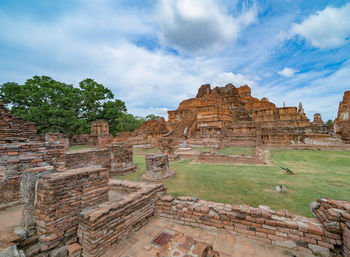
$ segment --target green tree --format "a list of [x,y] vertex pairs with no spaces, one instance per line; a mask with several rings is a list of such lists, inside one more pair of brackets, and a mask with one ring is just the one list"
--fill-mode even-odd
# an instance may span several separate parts
[[120,117],[119,123],[117,127],[118,132],[127,131],[133,131],[136,129],[138,129],[145,120],[143,117],[135,116],[131,114],[125,113]]
[[88,121],[89,123],[98,119],[103,119],[101,112],[103,112],[103,104],[107,102],[107,100],[113,99],[114,95],[111,90],[89,78],[88,78],[78,83],[81,90],[80,92],[82,96],[82,117]]
[[109,129],[111,134],[115,136],[120,130],[120,126],[121,118],[124,117],[125,113],[126,113],[127,109],[124,102],[120,100],[116,99],[118,100],[110,101],[103,103],[102,110],[100,113],[98,118],[107,121],[109,124]]
[[333,122],[330,118],[326,123],[327,126],[329,126],[333,125]]
[[145,119],[146,120],[160,120],[161,117],[153,114],[150,114],[146,116]]
[[79,119],[79,115],[81,108],[81,96],[79,92],[80,90],[71,85],[60,82],[46,76],[35,76],[31,79],[28,79],[23,85],[19,85],[16,83],[10,82],[2,85],[0,91],[3,97],[2,100],[4,104],[9,104],[12,106],[11,111],[14,115],[22,117],[26,121],[30,121],[36,123],[37,132],[40,134],[48,132],[59,132],[73,134],[83,127],[87,127],[86,120]]
[[[86,79],[79,83],[78,89],[72,85],[63,83],[46,76],[35,76],[29,79],[22,85],[12,82],[5,83],[0,86],[0,91],[3,103],[11,107],[11,111],[14,115],[22,117],[26,121],[30,121],[35,123],[39,135],[48,132],[57,132],[66,133],[71,135],[85,133],[89,133],[90,123],[96,120],[106,120],[110,125],[111,133],[115,135],[122,128],[129,130],[137,126],[137,120],[130,119],[131,124],[124,124],[129,120],[124,117],[127,110],[124,102],[115,98],[111,90],[91,79]],[[122,120],[124,125],[119,125]]]

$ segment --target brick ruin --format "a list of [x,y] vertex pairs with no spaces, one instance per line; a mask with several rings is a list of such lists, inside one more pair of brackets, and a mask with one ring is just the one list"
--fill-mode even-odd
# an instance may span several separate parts
[[142,123],[140,127],[136,130],[132,132],[123,132],[119,133],[115,140],[119,142],[129,142],[133,144],[133,145],[138,144],[146,144],[157,145],[158,140],[160,140],[165,133],[166,135],[169,131],[166,125],[166,122],[163,117],[159,120],[148,120]]
[[[199,200],[194,197],[179,197],[175,198],[166,194],[166,187],[160,184],[113,180],[108,181],[109,176],[108,170],[104,168],[91,167],[69,170],[64,172],[44,174],[36,178],[36,187],[29,188],[35,196],[31,201],[34,223],[36,227],[32,233],[20,233],[20,238],[15,240],[18,249],[28,256],[69,256],[102,256],[111,247],[127,238],[130,233],[140,228],[155,216],[176,223],[211,231],[224,230],[231,233],[236,233],[274,245],[294,249],[301,247],[305,247],[322,256],[329,256],[331,250],[341,249],[343,256],[349,256],[350,202],[327,199],[321,199],[311,205],[317,219],[295,215],[286,210],[279,210],[275,211],[266,206],[251,207],[246,205],[233,205]],[[169,243],[176,250],[179,245],[175,239]],[[167,256],[164,248],[157,256]],[[191,246],[196,246],[197,242],[192,242]],[[28,171],[29,176],[36,172]],[[193,253],[188,249],[189,257]],[[208,252],[212,249],[206,245]],[[36,170],[37,174],[43,171]]]
[[127,143],[112,143],[101,149],[91,149],[86,151],[70,152],[66,152],[66,167],[70,169],[83,168],[81,167],[97,166],[101,167],[106,168],[110,171],[110,176],[119,175],[124,175],[134,171],[138,168],[133,162],[133,149],[131,144]]
[[271,147],[283,147],[300,149],[319,148],[346,148],[345,144],[350,142],[350,119],[350,91],[345,92],[343,101],[340,103],[338,117],[335,121],[334,127],[335,133],[323,122],[320,114],[316,113],[312,122],[307,118],[301,102],[298,107],[278,107],[266,98],[258,99],[251,95],[251,89],[246,85],[237,88],[231,84],[221,87],[212,88],[208,83],[200,87],[195,98],[191,98],[181,102],[176,110],[168,111],[168,121],[154,121],[146,123],[134,132],[121,133],[115,140],[127,141],[133,144],[149,144],[157,147],[157,140],[163,136],[172,137],[179,146],[184,140],[184,132],[187,131],[188,144],[214,147],[229,146],[236,146],[253,147],[263,145]]
[[334,132],[342,137],[342,141],[343,139],[346,143],[350,143],[350,91],[346,91],[344,94],[343,99],[340,103],[337,117],[334,122]]
[[239,156],[228,155],[222,154],[218,154],[214,152],[202,152],[198,155],[192,156],[195,157],[197,162],[208,163],[217,163],[238,164],[244,164],[259,165],[263,165],[268,164],[268,162],[265,158],[264,150],[260,147],[256,147],[252,156],[247,156],[243,154]]
[[25,169],[37,167],[53,166],[56,170],[63,171],[65,168],[65,145],[58,142],[48,142],[36,141],[36,131],[33,123],[25,123],[21,118],[15,117],[0,103],[0,116],[1,114],[0,127],[0,209],[7,208],[7,207],[20,204],[22,201],[20,186],[22,178],[22,174]]
[[103,121],[95,121],[91,123],[91,130],[90,135],[88,141],[88,145],[93,146],[97,146],[102,148],[113,141],[113,137],[109,132],[109,125],[107,122]]
[[46,133],[44,141],[40,141],[41,138],[37,137],[35,127],[33,123],[26,123],[22,119],[15,117],[0,103],[1,126],[0,129],[0,210],[12,206],[17,205],[22,203],[22,195],[21,184],[23,172],[28,169],[50,167],[59,172],[71,169],[93,166],[103,167],[108,169],[111,175],[123,175],[135,171],[137,167],[133,162],[133,150],[132,145],[125,143],[112,143],[101,149],[94,149],[82,152],[66,152],[69,144],[67,135],[57,133]]
[[187,128],[189,137],[194,142],[209,139],[222,139],[224,145],[244,145],[248,146],[263,145],[287,145],[300,144],[325,145],[344,144],[341,140],[330,135],[329,128],[323,123],[320,114],[315,115],[315,122],[311,125],[310,121],[306,116],[301,102],[298,108],[294,107],[277,107],[266,98],[258,99],[251,96],[251,90],[247,85],[237,88],[230,84],[223,87],[216,87],[212,90],[209,84],[200,87],[197,97],[182,101],[176,111],[168,111],[169,118],[168,123],[169,130],[173,130],[175,136],[182,137],[184,129]]
[[142,180],[149,181],[155,181],[165,179],[176,175],[175,171],[170,169],[169,164],[168,156],[164,154],[159,154],[155,155],[149,155],[145,157],[146,167],[146,173],[142,176]]
[[341,248],[343,256],[349,256],[349,249],[350,239],[349,234],[350,222],[350,203],[345,201],[322,199],[318,200],[319,205],[316,205],[316,219],[308,218],[292,214],[286,210],[281,210],[275,211],[266,206],[259,205],[256,209],[247,205],[234,205],[205,201],[190,197],[179,197],[175,198],[168,195],[161,198],[157,203],[156,208],[156,215],[171,220],[176,223],[201,228],[205,230],[213,230],[222,229],[246,235],[249,237],[263,241],[267,243],[290,248],[305,247],[322,256],[329,256],[329,250]]
[[[94,256],[101,256],[111,247],[126,239],[134,231],[138,230],[155,216],[176,223],[211,231],[219,229],[248,236],[275,245],[290,248],[304,247],[310,249],[316,254],[328,256],[330,250],[341,250],[343,256],[350,256],[350,202],[328,199],[320,199],[310,205],[316,218],[309,218],[293,214],[286,210],[272,210],[266,206],[251,207],[246,205],[233,205],[200,200],[194,197],[174,197],[166,194],[166,186],[159,184],[114,180],[110,180],[110,175],[123,173],[135,168],[132,162],[132,145],[127,143],[108,144],[105,148],[66,154],[65,144],[58,141],[55,135],[51,135],[47,141],[39,141],[35,134],[35,126],[11,115],[0,103],[1,124],[0,134],[0,209],[23,203],[23,210],[21,226],[16,228],[15,234],[8,237],[10,248],[3,249],[0,244],[0,256],[6,254],[9,249],[19,256]],[[232,104],[232,111],[225,102],[236,100],[217,97],[222,106],[212,103],[216,110],[214,115],[210,106],[205,110],[199,105],[198,110],[192,106],[191,112],[196,114],[195,125],[188,127],[189,135],[199,139],[204,135],[218,136],[234,125],[228,122],[217,121],[218,117],[230,118],[226,111],[235,113],[242,118],[242,124],[259,124],[258,137],[263,142],[263,130],[260,123],[276,125],[281,124],[299,124],[298,131],[303,131],[306,118],[301,106],[297,109],[280,110],[264,99],[255,101],[250,95],[250,90],[243,86],[239,91],[230,87],[223,89],[214,89],[216,95],[220,93],[241,92],[237,99],[245,95],[253,110],[250,116],[246,116],[247,108],[241,111]],[[169,163],[166,155],[157,155],[146,158],[147,170],[169,175]],[[336,120],[335,129],[346,140],[346,119]],[[321,118],[316,116],[313,126],[308,122],[311,131],[323,132]],[[207,86],[199,90],[198,98],[206,97],[209,102],[211,89]],[[269,107],[275,120],[271,122],[270,111],[259,117],[254,108],[265,108]],[[340,117],[344,119],[348,105],[344,104],[349,99],[344,96]],[[171,243],[173,248],[178,248],[182,235],[178,235]],[[176,118],[171,132],[176,136],[183,128],[176,129]],[[263,158],[263,153],[258,147],[254,155],[259,159]],[[207,250],[204,254],[216,255],[209,246],[205,246]],[[257,145],[257,137],[247,136],[243,132],[242,137],[250,138]],[[268,120],[267,123],[254,121],[254,117]],[[198,124],[211,124],[212,129],[207,130],[209,126],[198,126]],[[193,249],[201,243],[192,241]],[[288,127],[291,133],[295,132],[295,127]],[[269,129],[280,129],[277,127],[265,127]],[[230,140],[237,134],[233,133]],[[194,254],[189,250],[188,255]],[[249,122],[245,120],[251,118]]]

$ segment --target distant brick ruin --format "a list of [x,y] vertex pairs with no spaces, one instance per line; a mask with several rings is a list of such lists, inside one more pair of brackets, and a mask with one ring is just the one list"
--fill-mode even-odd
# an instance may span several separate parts
[[306,116],[301,102],[298,108],[294,107],[277,107],[266,98],[258,99],[251,96],[251,90],[247,85],[237,88],[230,84],[223,87],[216,87],[212,90],[209,84],[200,87],[196,98],[192,98],[181,102],[177,110],[173,111],[168,111],[169,119],[168,124],[169,130],[173,130],[176,137],[181,137],[185,128],[188,128],[188,134],[191,139],[196,140],[212,138],[222,138],[224,145],[244,145],[253,146],[262,144],[265,145],[282,145],[305,144],[321,145],[338,144],[342,144],[341,140],[335,140],[330,134],[329,128],[324,125],[319,115],[316,116],[316,120],[312,127],[310,121]]
[[336,133],[341,136],[342,140],[343,140],[347,143],[350,143],[350,91],[346,91],[344,94],[343,99],[340,103],[339,106],[338,114],[336,119],[334,122],[334,127],[335,133]]
[[214,147],[229,146],[246,146],[253,147],[263,145],[274,147],[283,147],[301,149],[346,147],[345,143],[349,143],[350,133],[349,125],[350,95],[349,90],[345,94],[343,100],[340,104],[338,116],[335,122],[336,135],[323,121],[320,114],[316,112],[313,123],[307,118],[301,102],[298,107],[278,107],[266,98],[258,99],[251,95],[251,89],[246,85],[237,88],[231,84],[221,87],[212,88],[208,83],[200,87],[195,98],[191,98],[181,102],[176,110],[168,111],[168,121],[155,121],[151,124],[143,125],[149,129],[140,129],[130,133],[121,133],[115,140],[127,141],[133,144],[146,144],[157,145],[157,140],[163,136],[175,138],[177,146],[184,141],[185,133],[189,144]]
[[113,142],[113,137],[109,132],[109,125],[107,122],[103,121],[96,121],[91,123],[91,130],[90,135],[88,140],[88,144],[91,146],[97,146],[101,148],[105,147],[109,143]]

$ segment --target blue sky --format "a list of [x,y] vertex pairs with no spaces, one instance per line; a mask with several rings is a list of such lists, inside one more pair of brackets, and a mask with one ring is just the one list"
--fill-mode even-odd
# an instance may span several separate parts
[[11,81],[21,83],[34,75],[47,75],[57,80],[76,85],[85,78],[90,77],[110,88],[116,96],[126,102],[129,112],[138,115],[156,114],[166,116],[166,110],[176,109],[180,102],[195,95],[200,85],[207,83],[223,86],[229,82],[237,86],[248,84],[252,89],[252,95],[259,98],[266,97],[281,107],[284,101],[287,106],[296,106],[301,101],[309,118],[316,112],[320,112],[324,120],[334,119],[344,91],[350,90],[350,1],[294,0],[249,1],[209,0],[118,0],[55,1],[37,0],[1,0],[0,5],[0,83]]

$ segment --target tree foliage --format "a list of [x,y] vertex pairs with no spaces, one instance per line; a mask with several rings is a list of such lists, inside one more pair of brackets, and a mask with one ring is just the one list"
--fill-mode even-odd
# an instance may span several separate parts
[[25,121],[35,122],[38,134],[49,132],[58,132],[71,134],[89,133],[90,123],[95,120],[106,120],[110,125],[110,132],[115,135],[120,130],[119,122],[127,110],[124,102],[115,98],[111,90],[91,79],[86,79],[79,83],[79,88],[72,85],[63,83],[46,76],[35,76],[29,79],[22,85],[12,82],[7,82],[0,86],[0,91],[3,103],[11,107],[11,111],[14,115],[22,117]]
[[153,114],[148,114],[145,118],[145,120],[160,120],[161,117]]
[[330,118],[326,123],[327,126],[329,126],[333,125],[333,122]]

